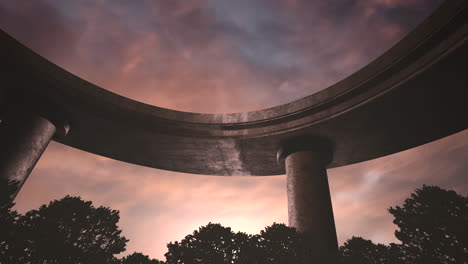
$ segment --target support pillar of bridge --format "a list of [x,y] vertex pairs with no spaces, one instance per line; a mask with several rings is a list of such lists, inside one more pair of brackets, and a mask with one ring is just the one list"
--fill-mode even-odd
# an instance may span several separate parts
[[332,154],[332,145],[326,140],[322,138],[300,137],[289,141],[284,144],[278,153],[278,162],[285,163],[287,178],[288,213],[289,225],[296,228],[298,232],[302,233],[304,240],[301,251],[301,255],[305,263],[332,263],[334,264],[338,262],[338,245],[330,193],[327,175],[326,166],[331,160]]
[[14,199],[52,138],[56,132],[56,127],[52,122],[38,114],[27,111],[22,112],[5,113],[0,116],[0,191],[2,194],[9,193],[9,197],[1,197],[0,203],[0,207],[2,207]]

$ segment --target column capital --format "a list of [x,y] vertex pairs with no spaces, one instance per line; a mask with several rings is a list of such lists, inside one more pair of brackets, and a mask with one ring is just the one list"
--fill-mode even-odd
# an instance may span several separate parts
[[70,124],[67,117],[69,115],[62,108],[53,103],[38,98],[36,102],[29,99],[21,101],[19,100],[12,100],[7,104],[2,106],[0,110],[0,119],[4,119],[7,123],[9,119],[16,119],[22,116],[31,116],[36,115],[41,117],[49,121],[56,127],[56,131],[53,137],[60,138],[64,138],[68,133],[70,129]]
[[284,166],[284,162],[287,157],[291,154],[298,152],[308,151],[320,153],[320,156],[324,165],[328,165],[332,161],[333,155],[334,145],[332,141],[327,138],[322,136],[308,135],[303,135],[290,138],[282,142],[278,151],[277,152],[277,161],[280,166]]

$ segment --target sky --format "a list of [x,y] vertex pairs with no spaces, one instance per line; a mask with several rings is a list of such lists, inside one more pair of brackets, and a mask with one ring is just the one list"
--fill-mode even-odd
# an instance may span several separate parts
[[[360,69],[399,41],[439,5],[441,0],[331,0],[327,1],[295,0],[108,0],[20,1],[0,0],[0,28],[46,58],[69,71],[108,90],[141,102],[182,111],[213,113],[252,111],[290,102],[323,89]],[[221,177],[178,173],[148,168],[117,161],[51,142],[16,199],[16,210],[24,212],[69,194],[92,200],[95,206],[106,206],[120,211],[120,226],[129,240],[126,254],[137,251],[163,260],[167,242],[179,240],[207,222],[218,222],[235,230],[255,234],[274,222],[287,223],[286,176],[258,177]],[[389,207],[401,204],[414,189],[426,184],[452,189],[464,195],[468,194],[468,130],[407,151],[365,162],[328,170],[338,238],[340,244],[355,234],[382,243],[395,242],[393,218],[387,211]]]

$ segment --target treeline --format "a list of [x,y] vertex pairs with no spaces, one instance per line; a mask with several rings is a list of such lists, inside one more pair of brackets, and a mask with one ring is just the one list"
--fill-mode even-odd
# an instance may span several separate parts
[[[55,200],[23,215],[12,209],[13,205],[6,196],[0,197],[2,204],[8,204],[0,209],[0,264],[24,264],[28,263],[55,264],[81,263],[86,264],[149,264],[202,263],[209,264],[238,263],[277,264],[302,263],[301,253],[306,245],[304,238],[295,229],[282,224],[273,223],[256,235],[251,235],[241,232],[234,232],[228,227],[213,223],[208,223],[179,241],[169,243],[165,261],[160,261],[136,252],[121,259],[115,256],[125,251],[127,240],[118,228],[119,212],[106,207],[94,207],[90,201],[84,201],[80,198],[67,196],[60,200]],[[389,263],[422,264],[468,263],[468,197],[434,186],[424,186],[415,190],[402,206],[391,207],[388,212],[394,216],[394,223],[399,227],[395,234],[400,243],[387,245],[376,244],[369,240],[359,237],[353,237],[346,241],[339,249],[340,264],[385,264]]]

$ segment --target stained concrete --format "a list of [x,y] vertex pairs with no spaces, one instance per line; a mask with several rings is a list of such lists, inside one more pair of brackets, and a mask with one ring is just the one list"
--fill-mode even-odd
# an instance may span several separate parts
[[329,168],[350,164],[380,157],[418,146],[439,139],[468,128],[468,70],[468,1],[452,0],[446,2],[433,14],[406,37],[377,59],[347,78],[315,94],[293,102],[264,110],[243,113],[223,114],[207,114],[180,112],[140,103],[107,91],[68,72],[38,55],[3,32],[0,33],[0,71],[2,75],[0,90],[0,112],[20,102],[27,102],[35,109],[45,109],[46,117],[52,120],[57,113],[64,117],[73,128],[67,137],[55,137],[56,141],[88,152],[131,163],[167,170],[208,175],[277,175],[285,173],[285,168],[277,165],[276,152],[283,142],[298,135],[312,135],[326,137],[334,144],[335,150]]
[[16,191],[11,195],[11,199],[14,199],[47,146],[56,132],[56,128],[53,123],[41,116],[34,113],[21,111],[13,113],[4,113],[0,118],[1,121],[0,126],[0,182],[16,182]]
[[296,228],[300,232],[306,235],[308,243],[304,243],[304,255],[322,263],[337,263],[338,251],[338,246],[332,206],[327,176],[325,159],[323,154],[320,151],[314,150],[291,153],[286,157],[287,189],[289,225]]

